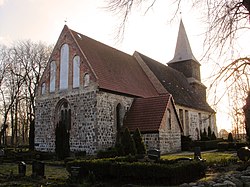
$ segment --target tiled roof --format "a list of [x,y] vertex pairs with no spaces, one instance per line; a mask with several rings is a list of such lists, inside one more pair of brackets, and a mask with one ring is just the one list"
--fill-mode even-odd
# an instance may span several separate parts
[[165,111],[168,103],[170,99],[170,94],[167,94],[156,97],[144,98],[136,98],[127,114],[126,114],[124,122],[124,128],[128,127],[127,128],[131,131],[135,131],[137,127],[142,133],[145,132],[156,132],[158,131]]
[[210,112],[214,112],[214,110],[209,106],[207,102],[203,100],[201,96],[197,94],[194,90],[189,84],[187,79],[183,74],[176,70],[170,67],[156,61],[144,55],[140,54],[142,59],[151,70],[156,76],[162,84],[173,97],[175,101],[176,104],[192,108]]
[[144,97],[150,97],[158,95],[156,90],[142,69],[133,56],[127,54],[97,41],[74,31],[70,30],[79,46],[89,62],[89,63],[97,77],[97,80],[99,87],[108,90],[127,94],[135,96]]

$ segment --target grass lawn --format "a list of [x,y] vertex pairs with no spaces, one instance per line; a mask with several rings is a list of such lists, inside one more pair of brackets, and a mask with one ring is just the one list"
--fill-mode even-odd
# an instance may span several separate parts
[[[203,152],[205,153],[201,153],[201,157],[207,161],[207,163],[217,163],[225,161],[237,161],[238,159],[238,158],[235,152]],[[161,159],[164,159],[171,160],[186,157],[192,158],[194,157],[194,153],[192,152],[188,153],[180,154],[172,154],[161,156]]]
[[65,183],[65,182],[68,177],[68,172],[67,172],[65,167],[59,166],[54,166],[46,165],[45,163],[45,178],[41,178],[33,179],[31,178],[32,172],[32,165],[27,163],[26,168],[26,177],[19,177],[18,174],[18,164],[16,163],[3,163],[1,164],[0,165],[0,186],[34,186],[34,184],[46,185],[51,184],[51,186]]
[[[50,164],[56,164],[53,160],[45,163],[45,178],[34,179],[31,177],[32,173],[32,165],[27,163],[26,172],[26,177],[18,177],[18,163],[4,163],[0,164],[0,187],[3,186],[59,186],[66,186],[69,173],[67,172],[65,167],[59,163],[55,166]],[[206,159],[206,162],[210,165],[216,163],[223,163],[227,164],[232,161],[234,162],[238,160],[235,152],[202,152],[201,155],[203,159]],[[170,160],[179,158],[188,157],[193,158],[194,152],[184,152],[182,153],[165,155],[161,156],[161,159],[166,159]],[[121,186],[118,181],[112,181],[105,183],[108,186]],[[89,186],[89,184],[80,184],[81,187],[85,186]],[[139,187],[141,186],[135,185],[133,187]],[[222,165],[218,164],[219,168]]]

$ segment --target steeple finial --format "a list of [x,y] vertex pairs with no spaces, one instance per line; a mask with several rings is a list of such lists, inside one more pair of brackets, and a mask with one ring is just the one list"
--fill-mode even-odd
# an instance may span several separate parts
[[178,35],[176,46],[174,58],[168,63],[172,63],[180,61],[189,60],[193,60],[197,62],[198,62],[195,58],[192,52],[188,38],[186,33],[185,28],[183,24],[182,20],[181,18],[180,23]]

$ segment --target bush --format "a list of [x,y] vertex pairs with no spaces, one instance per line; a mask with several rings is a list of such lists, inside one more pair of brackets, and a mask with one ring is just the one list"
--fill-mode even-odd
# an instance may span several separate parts
[[220,151],[227,151],[229,148],[229,143],[227,142],[221,142],[217,144],[219,152]]
[[135,143],[132,137],[131,136],[130,132],[129,132],[128,128],[126,128],[121,138],[121,143],[123,147],[123,150],[125,155],[130,155],[128,154],[134,155],[136,154],[136,150]]
[[98,151],[97,156],[97,158],[113,158],[117,156],[118,156],[118,152],[117,152],[116,148],[109,148],[106,150],[102,150]]
[[192,138],[191,140],[190,136],[186,136],[182,135],[181,138],[181,147],[182,151],[190,151],[193,143]]
[[121,161],[126,158],[119,158],[115,159],[106,159],[86,160],[71,162],[67,163],[67,171],[71,173],[72,166],[80,166],[80,178],[82,177],[86,178],[90,173],[94,174],[96,180],[102,180],[119,179],[119,181],[129,181],[142,184],[149,184],[172,185],[177,185],[186,182],[190,182],[201,177],[205,175],[206,164],[203,162],[192,161],[184,162],[179,162],[174,164],[170,164],[145,162],[127,162]]
[[141,134],[138,128],[137,128],[133,135],[133,141],[134,139],[137,154],[142,155],[146,154],[146,150],[145,145],[142,138]]
[[219,140],[212,140],[208,141],[195,141],[194,144],[195,147],[200,147],[202,151],[208,150],[217,149],[218,145],[217,144],[221,141]]

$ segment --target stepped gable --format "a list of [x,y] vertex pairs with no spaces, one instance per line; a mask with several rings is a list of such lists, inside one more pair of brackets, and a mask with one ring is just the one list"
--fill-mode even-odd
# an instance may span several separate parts
[[144,55],[140,54],[141,57],[146,64],[151,70],[166,89],[172,95],[174,99],[176,104],[209,112],[214,112],[214,110],[209,106],[207,102],[203,101],[202,97],[196,93],[192,87],[189,84],[187,79],[183,74],[176,70],[170,67],[156,61]]
[[149,132],[158,132],[164,114],[169,101],[170,101],[171,96],[170,94],[166,94],[157,97],[141,98],[136,98],[127,114],[126,114],[124,122],[124,128],[128,128],[130,131],[134,131],[138,128],[142,133]]
[[109,90],[109,91],[122,93],[134,96],[143,97],[148,97],[157,96],[158,94],[156,90],[134,57],[104,44],[81,34],[72,30],[70,30],[75,40],[79,46],[83,54],[96,75],[98,84],[101,89]]

